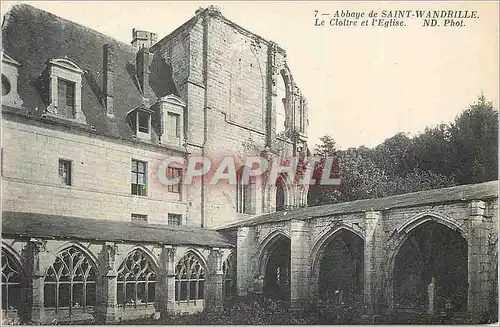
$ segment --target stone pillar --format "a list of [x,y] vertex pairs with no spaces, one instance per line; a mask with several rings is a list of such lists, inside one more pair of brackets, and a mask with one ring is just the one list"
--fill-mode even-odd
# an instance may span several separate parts
[[28,244],[29,248],[29,269],[31,273],[31,295],[32,301],[31,316],[31,320],[36,323],[45,324],[44,292],[44,285],[45,271],[52,262],[50,262],[52,257],[46,249],[46,241],[38,239],[31,239]]
[[293,220],[290,222],[291,226],[291,247],[290,251],[291,255],[290,270],[291,268],[290,287],[291,308],[300,308],[309,299],[310,261],[311,250],[310,241],[310,230],[306,222],[298,220]]
[[175,313],[175,249],[170,245],[165,245],[162,249],[160,263],[160,272],[159,280],[158,305],[160,312],[162,318],[165,318]]
[[381,245],[377,240],[377,225],[381,218],[381,213],[377,211],[369,211],[365,212],[364,227],[365,231],[364,248],[364,288],[363,299],[365,310],[369,313],[374,313],[375,309],[376,295],[375,295],[377,275],[377,250]]
[[208,310],[212,310],[214,311],[223,309],[223,290],[222,286],[223,282],[222,257],[222,251],[218,248],[212,248],[211,252],[208,258],[209,272],[208,270],[209,278],[208,293],[206,297],[206,306]]
[[239,296],[246,296],[248,292],[249,285],[249,281],[252,277],[252,272],[249,266],[250,264],[251,250],[250,231],[250,227],[240,227],[237,232],[237,291]]
[[117,247],[115,243],[111,242],[105,242],[99,255],[101,263],[100,275],[101,281],[101,288],[100,297],[98,300],[98,307],[96,308],[97,318],[101,323],[112,323],[116,321],[117,293],[117,270],[115,258],[117,253]]
[[489,293],[488,282],[489,260],[488,252],[489,242],[489,232],[488,228],[491,224],[491,219],[486,217],[486,205],[484,201],[474,200],[469,205],[470,212],[468,219],[469,232],[468,249],[468,278],[469,282],[468,295],[468,311],[471,313],[486,312],[489,308]]

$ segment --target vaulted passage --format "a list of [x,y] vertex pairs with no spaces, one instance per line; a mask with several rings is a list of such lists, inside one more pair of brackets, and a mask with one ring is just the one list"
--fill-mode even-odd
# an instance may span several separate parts
[[393,275],[394,279],[394,301],[396,309],[411,311],[439,312],[444,311],[458,312],[467,310],[468,276],[468,254],[467,243],[460,233],[434,221],[430,221],[417,227],[410,232],[396,256]]
[[290,297],[290,263],[291,259],[290,250],[291,242],[287,237],[280,235],[270,244],[269,243],[264,280],[264,296],[274,299],[288,301]]
[[358,235],[346,230],[340,230],[334,234],[320,253],[318,288],[318,294],[320,299],[337,305],[362,303],[363,291],[363,260],[364,254],[363,245],[363,241]]

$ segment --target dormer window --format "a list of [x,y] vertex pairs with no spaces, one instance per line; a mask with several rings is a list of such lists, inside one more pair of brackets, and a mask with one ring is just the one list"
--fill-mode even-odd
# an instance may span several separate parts
[[148,134],[149,136],[150,131],[150,127],[151,121],[150,123],[151,118],[150,114],[142,111],[138,111],[137,114],[137,123],[138,121],[137,127],[137,131],[139,135],[139,133]]
[[184,123],[184,111],[186,106],[181,99],[174,95],[168,95],[161,98],[160,97],[153,107],[153,109],[158,117],[161,117],[161,124],[160,141],[162,144],[181,145],[184,141],[184,132],[185,128]]
[[75,83],[70,81],[65,80],[61,78],[58,78],[58,108],[57,113],[67,118],[74,118],[75,114]]
[[46,111],[51,115],[61,118],[75,120],[82,123],[87,123],[81,108],[81,94],[83,70],[75,63],[67,58],[55,59],[47,61],[49,81],[49,103]]
[[135,136],[140,139],[151,140],[151,119],[152,111],[143,107],[135,109],[128,113],[127,117],[129,124],[133,130]]
[[13,107],[21,107],[22,101],[17,92],[17,86],[18,70],[21,64],[11,56],[6,53],[2,51],[2,72],[1,76],[2,88],[2,104],[7,105]]
[[180,114],[171,112],[167,112],[168,118],[168,133],[167,133],[169,138],[174,138],[176,139],[180,137]]

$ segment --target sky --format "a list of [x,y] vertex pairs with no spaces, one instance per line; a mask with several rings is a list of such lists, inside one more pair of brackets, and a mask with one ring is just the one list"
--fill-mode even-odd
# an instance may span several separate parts
[[[86,26],[125,42],[131,42],[133,28],[155,32],[160,39],[192,17],[197,9],[212,4],[218,6],[225,17],[266,39],[276,42],[287,51],[287,60],[295,80],[309,102],[309,146],[312,150],[322,135],[332,135],[340,149],[363,146],[374,147],[398,132],[414,135],[440,123],[448,123],[474,102],[481,93],[498,109],[499,99],[499,2],[375,2],[325,2],[263,2],[185,2],[135,1],[111,2],[86,1],[63,2],[24,1],[26,3]],[[368,14],[372,10],[381,14],[382,10],[476,10],[479,18],[464,20],[464,27],[423,27],[421,19],[409,18],[403,27],[328,26],[329,20],[337,10]],[[327,17],[325,26],[315,26],[315,12],[320,17]],[[16,2],[2,1],[2,15]]]

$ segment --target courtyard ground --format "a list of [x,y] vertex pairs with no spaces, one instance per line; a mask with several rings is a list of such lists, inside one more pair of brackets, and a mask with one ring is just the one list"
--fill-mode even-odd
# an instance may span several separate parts
[[431,315],[419,313],[400,313],[381,315],[367,315],[353,307],[345,306],[325,306],[307,305],[299,310],[291,310],[286,302],[267,299],[259,297],[250,298],[238,298],[225,305],[225,309],[220,311],[208,311],[191,315],[180,315],[158,320],[148,319],[143,319],[132,321],[125,321],[121,324],[146,325],[150,324],[161,325],[318,325],[363,324],[369,325],[378,324],[476,324],[492,323],[497,320],[484,316],[472,316],[465,314],[445,314]]

